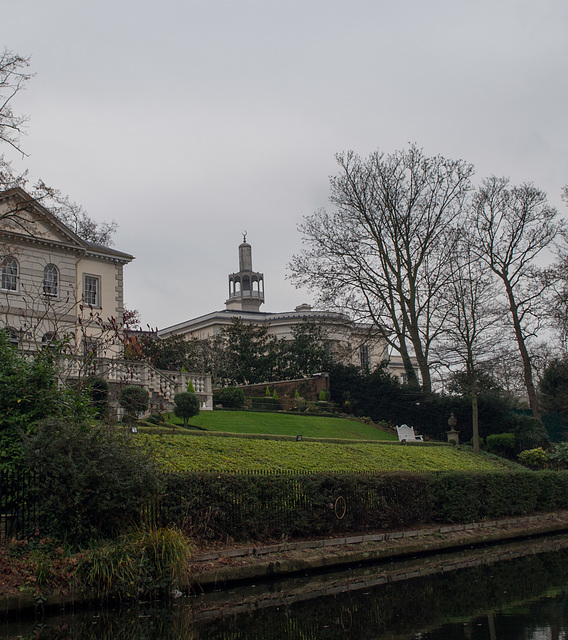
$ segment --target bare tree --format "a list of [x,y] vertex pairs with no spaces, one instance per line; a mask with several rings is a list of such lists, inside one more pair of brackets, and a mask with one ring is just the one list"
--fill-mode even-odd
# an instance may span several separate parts
[[447,342],[443,351],[446,355],[449,367],[456,365],[465,370],[465,375],[471,396],[472,408],[473,448],[475,453],[479,453],[478,384],[478,379],[484,370],[484,366],[492,358],[497,340],[497,326],[502,316],[501,311],[495,303],[495,284],[494,275],[485,263],[476,259],[471,253],[471,237],[464,233],[461,238],[452,257],[452,277],[448,289],[446,300],[447,309],[446,314]]
[[564,225],[558,220],[558,212],[547,203],[546,194],[530,184],[509,187],[509,179],[493,177],[484,180],[474,197],[469,218],[470,228],[475,230],[476,239],[471,248],[476,256],[485,262],[500,281],[502,293],[506,302],[519,353],[522,361],[524,382],[532,412],[536,418],[541,419],[541,413],[533,379],[531,360],[527,345],[530,338],[536,335],[542,321],[544,297],[550,286],[546,271],[538,267],[535,262],[544,250],[550,247]]
[[337,208],[332,214],[322,209],[305,219],[300,227],[306,247],[290,264],[293,282],[318,292],[320,302],[350,311],[357,317],[371,319],[389,345],[401,354],[408,380],[416,380],[413,359],[415,355],[425,391],[431,389],[430,357],[431,347],[443,331],[444,318],[439,301],[447,286],[449,254],[473,171],[473,165],[440,157],[427,157],[415,145],[387,156],[377,151],[364,160],[352,152],[337,154],[340,175],[331,178],[331,203]]
[[[554,291],[549,309],[549,314],[551,318],[554,329],[558,332],[563,353],[568,351],[568,231],[564,228],[561,233],[562,242],[558,243],[557,250],[557,259],[552,271]],[[562,188],[562,199],[568,206],[568,184]]]
[[[20,145],[20,140],[25,124],[30,120],[28,116],[17,114],[12,110],[12,100],[24,88],[26,83],[34,75],[26,72],[30,60],[6,49],[0,55],[0,142],[6,143],[21,154],[25,155]],[[39,180],[30,190],[31,200],[40,203],[59,218],[78,235],[85,240],[108,246],[112,245],[112,237],[117,228],[117,222],[98,222],[91,218],[81,206],[72,201],[58,190],[48,186],[43,180]],[[27,171],[20,173],[14,171],[11,163],[4,155],[0,155],[0,189],[5,190],[16,187],[28,189],[29,176]],[[11,218],[29,226],[29,219],[22,215],[22,204],[13,210],[5,211],[0,218]]]
[[11,103],[13,99],[24,87],[26,83],[33,75],[25,71],[29,65],[29,58],[25,58],[5,49],[0,55],[0,141],[6,143],[23,154],[19,145],[19,140],[28,117],[14,113]]
[[68,196],[64,195],[58,190],[51,188],[39,180],[34,189],[34,198],[39,201],[68,227],[84,240],[109,247],[114,244],[112,237],[118,228],[116,221],[106,222],[99,222],[90,217],[83,207],[72,201]]

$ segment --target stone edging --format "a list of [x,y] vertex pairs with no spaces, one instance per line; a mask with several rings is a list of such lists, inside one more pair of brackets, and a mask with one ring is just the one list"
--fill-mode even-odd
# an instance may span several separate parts
[[[192,559],[191,588],[198,589],[226,586],[232,583],[281,576],[375,561],[393,559],[421,553],[433,553],[524,537],[564,531],[568,530],[568,512],[561,512],[464,524],[438,526],[408,531],[403,531],[273,545],[262,547],[248,547],[196,555]],[[344,549],[349,545],[354,545],[352,549]]]
[[557,516],[554,512],[540,515],[520,517],[464,524],[448,525],[405,531],[388,532],[383,534],[373,534],[297,542],[281,543],[276,545],[243,547],[193,555],[192,562],[205,562],[225,558],[268,555],[281,552],[349,545],[370,542],[381,542],[404,538],[410,538],[428,535],[456,532],[518,524],[531,524],[536,522],[549,520]]

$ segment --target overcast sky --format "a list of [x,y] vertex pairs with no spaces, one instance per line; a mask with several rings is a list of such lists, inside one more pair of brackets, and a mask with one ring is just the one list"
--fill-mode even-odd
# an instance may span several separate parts
[[568,211],[560,199],[561,186],[568,183],[568,2],[562,0],[208,0],[96,0],[4,0],[0,25],[4,47],[31,58],[32,79],[12,107],[32,117],[22,144],[29,157],[23,159],[4,149],[16,166],[62,190],[97,219],[118,221],[115,247],[137,257],[125,270],[125,305],[141,312],[143,323],[160,328],[222,308],[228,293],[227,274],[238,270],[237,249],[245,229],[253,249],[253,268],[265,274],[265,311],[287,311],[312,298],[285,280],[289,259],[302,248],[297,226],[303,217],[328,204],[329,176],[336,173],[334,153],[351,149],[364,156],[377,149],[390,153],[414,141],[428,154],[463,159],[476,165],[476,181],[492,174],[510,177],[513,183],[534,182],[565,215]]

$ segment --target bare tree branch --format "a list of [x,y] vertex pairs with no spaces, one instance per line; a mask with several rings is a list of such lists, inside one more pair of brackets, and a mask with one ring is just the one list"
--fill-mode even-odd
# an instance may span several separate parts
[[524,371],[524,381],[533,415],[540,419],[541,412],[534,384],[530,355],[527,346],[527,340],[536,333],[543,312],[545,296],[549,289],[549,284],[544,271],[535,265],[535,260],[542,252],[553,244],[556,238],[564,229],[564,223],[558,220],[558,212],[547,203],[546,194],[529,183],[510,187],[508,179],[492,176],[484,181],[475,195],[469,218],[469,227],[475,230],[476,237],[471,251],[485,263],[500,280],[502,292],[506,301]]
[[336,155],[340,173],[331,179],[331,202],[335,207],[334,213],[321,210],[306,218],[300,227],[306,247],[290,264],[293,282],[318,292],[320,301],[371,319],[389,344],[401,354],[409,381],[415,377],[412,357],[416,356],[424,389],[431,389],[429,354],[432,346],[443,330],[444,319],[438,300],[445,286],[449,256],[474,168],[465,162],[448,160],[440,156],[426,157],[420,149],[412,145],[409,149],[386,155],[377,151],[364,160],[352,152]]
[[29,119],[28,116],[15,114],[10,101],[24,88],[26,83],[33,75],[25,71],[29,65],[29,58],[25,58],[6,49],[0,54],[0,141],[5,142],[19,152],[25,155],[18,144],[25,125]]

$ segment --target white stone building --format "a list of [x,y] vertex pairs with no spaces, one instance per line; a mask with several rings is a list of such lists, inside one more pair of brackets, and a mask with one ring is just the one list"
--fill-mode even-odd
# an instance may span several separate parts
[[365,371],[371,371],[384,360],[388,361],[390,372],[404,382],[404,369],[401,359],[390,355],[385,341],[376,327],[353,322],[344,314],[334,312],[315,310],[308,304],[302,304],[296,307],[294,311],[275,313],[259,311],[264,301],[264,274],[253,270],[252,263],[252,248],[245,237],[238,249],[239,257],[239,271],[228,276],[229,288],[224,310],[216,311],[169,326],[159,331],[160,338],[176,334],[197,338],[208,338],[218,334],[236,318],[241,318],[244,322],[266,327],[268,335],[285,340],[293,340],[293,327],[309,319],[321,325],[324,330],[329,347],[336,356],[344,362],[358,365]]
[[64,355],[61,376],[79,377],[96,373],[105,377],[111,382],[122,384],[141,384],[149,390],[157,405],[171,406],[175,393],[186,390],[189,378],[193,379],[195,390],[201,395],[203,408],[212,408],[211,383],[209,376],[194,376],[156,371],[144,363],[123,361],[123,267],[133,260],[132,255],[83,240],[43,206],[20,187],[0,192],[0,329],[7,329],[10,338],[24,353],[37,351],[55,341],[61,342]]

